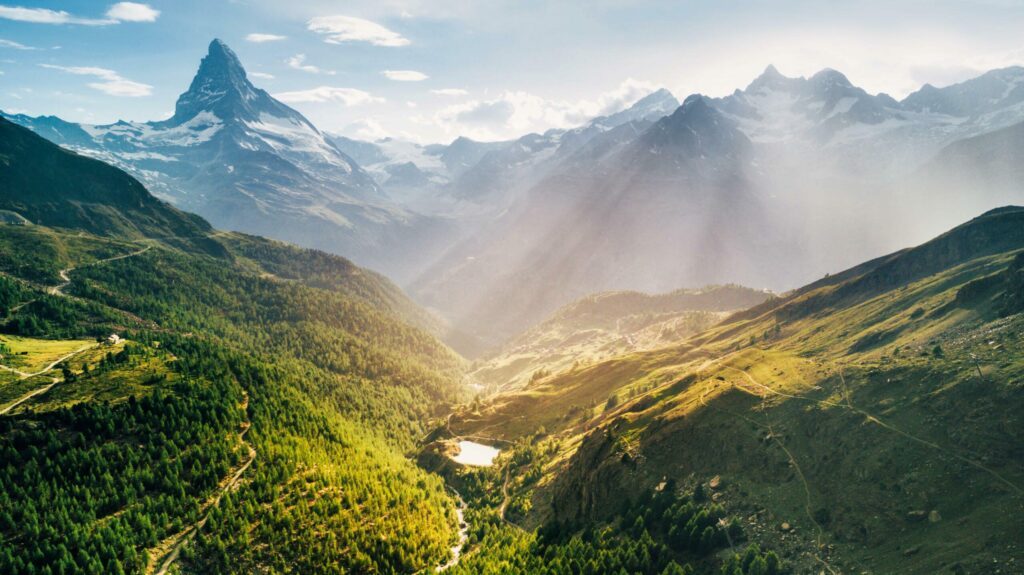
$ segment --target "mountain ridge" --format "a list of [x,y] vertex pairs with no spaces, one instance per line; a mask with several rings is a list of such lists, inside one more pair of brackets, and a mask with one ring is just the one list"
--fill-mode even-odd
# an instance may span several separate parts
[[[723,515],[741,517],[749,546],[776,550],[793,572],[817,572],[827,567],[837,572],[931,573],[946,571],[980,572],[1016,562],[1017,545],[991,545],[1022,528],[1018,507],[1024,488],[1014,430],[1020,426],[1023,316],[1024,207],[1008,206],[990,210],[915,247],[879,257],[732,316],[704,332],[680,339],[667,348],[623,353],[590,365],[571,365],[457,409],[435,436],[486,437],[515,451],[491,485],[504,486],[511,516],[517,523],[538,528],[541,542],[551,532],[565,539],[600,523],[615,524],[624,509],[643,508],[655,493],[680,490],[723,507]],[[541,446],[528,458],[519,445]],[[692,529],[681,540],[691,542],[698,532]]]
[[83,230],[100,235],[114,235],[138,238],[164,237],[170,240],[180,237],[186,242],[199,242],[214,229],[200,217],[182,212],[150,195],[140,182],[122,171],[98,161],[61,148],[27,129],[0,117],[0,175],[4,181],[0,188],[0,209],[16,211],[34,224]]

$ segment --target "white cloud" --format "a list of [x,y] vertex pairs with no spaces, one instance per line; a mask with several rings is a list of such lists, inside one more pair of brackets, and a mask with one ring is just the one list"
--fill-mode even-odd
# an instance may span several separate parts
[[411,82],[416,82],[425,80],[430,77],[420,71],[406,70],[385,70],[380,73],[387,78],[394,81]]
[[248,75],[254,78],[269,80],[272,80],[276,77],[273,75],[268,73],[258,72],[250,72]]
[[334,75],[335,71],[330,71],[324,70],[316,66],[305,63],[306,59],[306,54],[298,54],[287,59],[286,64],[291,68],[309,73],[320,74]]
[[146,4],[131,2],[119,2],[112,5],[107,11],[106,16],[111,19],[126,22],[155,22],[161,12]]
[[453,97],[460,97],[468,95],[469,93],[467,90],[454,88],[448,88],[446,89],[438,89],[430,90],[431,93],[437,95]]
[[40,64],[41,67],[57,70],[76,75],[93,76],[101,81],[88,83],[89,87],[113,96],[126,97],[140,97],[152,95],[152,86],[126,79],[113,70],[97,67],[70,67],[47,64]]
[[322,86],[306,90],[285,92],[274,94],[275,98],[288,103],[316,103],[339,102],[349,107],[366,104],[385,102],[383,98],[376,97],[367,92],[351,88]]
[[376,141],[392,136],[378,121],[371,118],[365,118],[354,122],[346,126],[343,131],[347,134],[351,134],[354,138],[367,141]]
[[613,114],[626,109],[639,100],[662,87],[657,84],[628,78],[615,89],[602,94],[593,102],[584,101],[580,103],[581,112],[589,117]]
[[110,6],[106,14],[106,18],[86,18],[75,16],[63,10],[54,10],[43,8],[28,8],[17,6],[0,5],[0,18],[30,23],[60,25],[71,24],[94,26],[102,26],[126,22],[154,22],[161,12],[145,4],[130,2],[119,2]]
[[10,48],[20,50],[38,50],[36,48],[22,44],[17,42],[4,39],[0,39],[0,47],[5,48]]
[[553,128],[569,128],[581,125],[595,117],[621,111],[659,87],[654,84],[628,79],[615,89],[601,95],[596,100],[563,101],[549,100],[525,91],[507,91],[495,98],[486,100],[476,99],[445,107],[434,115],[433,120],[449,134],[458,134],[482,140],[495,140],[517,137],[530,132],[541,132]]
[[261,33],[251,33],[246,36],[246,41],[256,43],[261,43],[285,40],[287,36]]
[[28,8],[13,6],[0,5],[0,18],[24,22],[44,24],[70,24],[93,25],[108,25],[118,22],[112,19],[95,19],[75,17],[65,11],[59,11],[41,8]]
[[360,18],[340,15],[313,17],[308,23],[308,29],[325,36],[325,42],[335,44],[347,42],[365,42],[378,46],[396,47],[409,45],[410,41],[396,32],[374,22]]

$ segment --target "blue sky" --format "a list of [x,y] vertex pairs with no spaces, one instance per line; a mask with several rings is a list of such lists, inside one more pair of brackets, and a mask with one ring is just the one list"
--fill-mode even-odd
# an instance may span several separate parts
[[668,87],[680,98],[695,91],[718,96],[744,86],[771,62],[787,75],[808,75],[824,67],[836,68],[867,90],[901,97],[925,82],[943,86],[997,67],[1024,63],[1024,0],[941,1],[909,0],[845,2],[796,1],[492,0],[454,1],[400,0],[305,1],[255,0],[155,0],[144,3],[88,1],[0,3],[0,109],[94,123],[166,118],[178,95],[186,89],[211,38],[220,37],[238,53],[254,82],[307,115],[321,129],[372,139],[387,135],[426,141],[447,141],[461,134],[482,139],[507,138],[552,127],[574,125],[595,114],[612,112],[656,87]]

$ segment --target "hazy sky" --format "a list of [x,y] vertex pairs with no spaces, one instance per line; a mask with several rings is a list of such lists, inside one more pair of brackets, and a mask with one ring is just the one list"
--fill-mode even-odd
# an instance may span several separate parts
[[447,141],[461,134],[482,139],[497,139],[576,124],[593,115],[615,111],[655,87],[669,87],[680,99],[693,92],[722,95],[745,86],[771,62],[788,76],[808,75],[824,67],[836,68],[870,92],[886,92],[899,98],[927,82],[944,86],[992,68],[1024,63],[1024,0],[952,1],[903,0],[843,2],[780,0],[739,1],[549,0],[363,0],[341,1],[263,0],[155,0],[145,3],[86,1],[8,3],[0,0],[0,109],[95,123],[168,117],[179,94],[186,89],[212,37],[221,38],[237,52],[255,83],[301,111],[322,129],[370,139],[387,135],[426,141]]

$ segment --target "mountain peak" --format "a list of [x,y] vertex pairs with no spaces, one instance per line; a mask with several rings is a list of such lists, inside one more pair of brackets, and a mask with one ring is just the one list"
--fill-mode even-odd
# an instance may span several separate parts
[[687,113],[697,113],[704,110],[709,110],[711,107],[704,95],[700,94],[692,94],[685,99],[678,112]]
[[717,158],[734,158],[745,153],[750,142],[727,120],[717,111],[713,103],[703,94],[694,94],[687,97],[683,103],[673,114],[658,121],[644,136],[645,144],[654,149],[671,149],[680,154],[694,158],[707,156]]
[[180,124],[193,118],[200,113],[206,111],[211,112],[221,119],[228,119],[247,111],[247,103],[259,99],[262,93],[249,82],[245,70],[236,54],[222,40],[214,39],[209,46],[207,55],[202,59],[198,70],[188,90],[179,97],[174,116],[170,119],[170,124]]
[[852,85],[846,76],[837,70],[830,68],[826,68],[813,75],[810,79],[811,82],[819,85],[826,86],[838,85],[848,87]]
[[764,89],[770,89],[785,90],[794,86],[802,80],[789,78],[780,73],[774,65],[769,64],[761,74],[748,85],[747,91],[752,92],[758,92]]
[[630,108],[640,110],[655,110],[662,111],[666,114],[678,107],[679,103],[675,96],[666,88],[661,88],[636,101]]
[[217,64],[219,69],[233,73],[239,73],[244,76],[245,72],[243,67],[238,57],[222,40],[214,38],[209,45],[207,55],[204,59],[204,63],[208,60],[211,66]]
[[779,78],[784,77],[773,64],[769,64],[762,73],[761,76],[763,78]]
[[652,102],[665,100],[670,98],[674,100],[674,96],[667,88],[660,88],[638,100],[634,105],[635,105],[647,102]]

